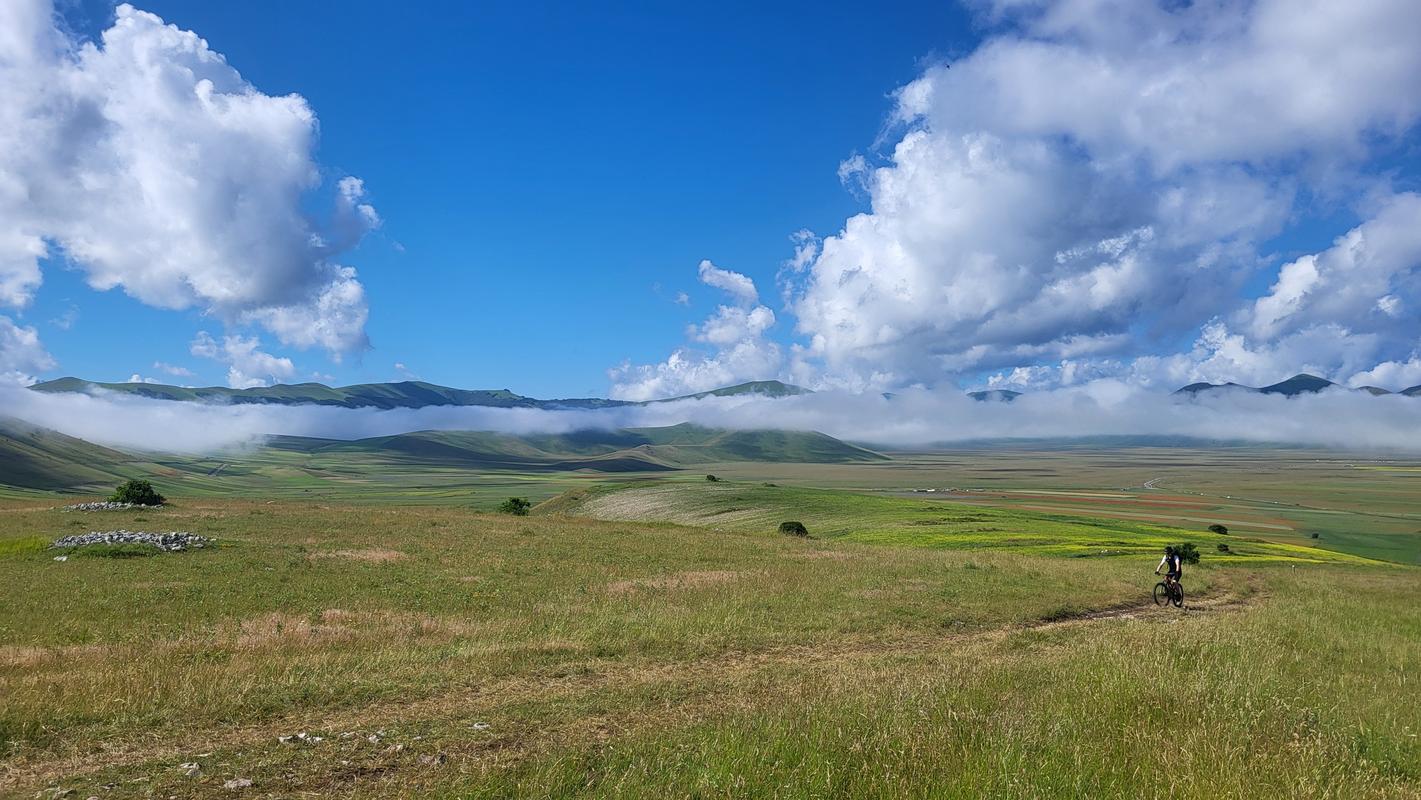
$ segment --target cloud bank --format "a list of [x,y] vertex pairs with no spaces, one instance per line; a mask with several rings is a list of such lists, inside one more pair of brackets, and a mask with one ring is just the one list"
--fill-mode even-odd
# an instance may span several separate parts
[[775,399],[758,396],[719,397],[598,410],[555,410],[464,407],[382,410],[313,406],[229,405],[166,401],[116,394],[46,394],[18,388],[0,388],[0,413],[105,445],[177,452],[208,452],[256,443],[267,433],[351,439],[421,430],[480,430],[524,434],[694,423],[715,428],[811,430],[877,446],[910,449],[983,439],[1106,436],[1172,436],[1416,453],[1421,451],[1421,398],[1369,395],[1340,389],[1295,397],[1226,392],[1187,398],[1149,391],[1128,382],[1111,379],[1024,396],[1011,403],[974,401],[957,392],[909,390],[891,397],[835,391]]
[[[1412,161],[1421,94],[1421,7],[1409,0],[1269,0],[1180,3],[1161,0],[1002,0],[976,3],[987,34],[975,49],[954,63],[933,65],[897,91],[880,152],[852,155],[838,170],[844,185],[865,195],[870,208],[822,239],[801,231],[779,279],[798,341],[778,360],[743,361],[736,380],[778,377],[855,390],[966,384],[1038,389],[1112,377],[1160,389],[1198,380],[1268,383],[1305,370],[1348,383],[1415,384],[1421,375],[1421,196],[1404,189],[1418,180]],[[1337,238],[1330,248],[1281,263],[1269,251],[1280,236],[1330,229]]]
[[[324,349],[335,357],[366,348],[367,301],[355,271],[337,261],[381,222],[358,178],[344,177],[335,183],[332,205],[315,214],[312,196],[323,184],[314,156],[318,120],[303,97],[264,95],[198,36],[126,4],[117,6],[114,23],[97,42],[79,42],[57,24],[51,0],[8,0],[0,5],[0,305],[23,310],[40,286],[42,261],[53,257],[79,269],[94,290],[120,289],[144,304],[165,309],[198,309],[232,326],[260,326],[291,347]],[[41,361],[0,349],[11,373],[32,372]]]

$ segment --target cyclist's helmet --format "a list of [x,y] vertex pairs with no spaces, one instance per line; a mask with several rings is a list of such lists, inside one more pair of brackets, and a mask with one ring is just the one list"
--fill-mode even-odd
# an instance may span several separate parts
[[1174,555],[1174,547],[1167,545],[1165,548],[1165,555]]

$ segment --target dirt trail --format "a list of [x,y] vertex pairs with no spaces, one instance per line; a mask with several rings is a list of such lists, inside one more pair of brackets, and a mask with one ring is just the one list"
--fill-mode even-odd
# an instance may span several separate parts
[[[1170,622],[1195,615],[1239,611],[1267,598],[1252,581],[1233,590],[1186,601],[1185,608],[1157,607],[1149,596],[1139,601],[1024,623],[946,635],[915,635],[889,639],[860,637],[829,644],[804,644],[750,651],[730,651],[703,658],[647,663],[608,661],[580,664],[578,673],[558,678],[532,676],[504,679],[454,692],[407,701],[383,701],[359,708],[322,713],[317,709],[258,724],[161,734],[152,732],[57,753],[50,751],[21,756],[0,765],[0,794],[76,782],[105,770],[187,760],[196,752],[269,747],[277,736],[303,730],[334,734],[493,715],[499,707],[554,701],[611,689],[619,690],[672,683],[694,674],[699,682],[732,684],[736,679],[790,664],[825,669],[894,654],[927,653],[957,644],[990,643],[1024,631],[1082,627],[1110,620]],[[623,732],[665,722],[672,709],[640,709],[633,719],[596,719],[568,725],[566,730],[543,731],[537,740],[490,740],[470,744],[460,759],[507,761],[580,735],[606,738],[612,732]],[[698,701],[688,698],[674,713],[691,716],[712,709],[724,710],[735,699],[719,694]],[[394,771],[410,765],[400,762],[380,769]]]

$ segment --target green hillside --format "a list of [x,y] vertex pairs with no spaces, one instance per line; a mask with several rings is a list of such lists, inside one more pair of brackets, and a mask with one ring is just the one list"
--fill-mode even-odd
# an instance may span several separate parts
[[668,399],[667,402],[674,400],[701,399],[708,397],[723,397],[756,394],[777,398],[814,393],[811,390],[774,380],[769,381],[754,381],[684,396]]
[[0,417],[0,485],[28,488],[72,488],[111,483],[120,474],[121,465],[133,459],[125,454],[8,417]]
[[273,437],[270,448],[315,454],[374,453],[408,462],[469,468],[556,471],[586,469],[608,472],[656,471],[699,464],[741,461],[820,463],[844,463],[886,460],[885,456],[816,432],[774,431],[727,431],[684,424],[669,427],[582,431],[566,434],[517,435],[470,431],[424,431],[350,441],[342,441],[292,437]]

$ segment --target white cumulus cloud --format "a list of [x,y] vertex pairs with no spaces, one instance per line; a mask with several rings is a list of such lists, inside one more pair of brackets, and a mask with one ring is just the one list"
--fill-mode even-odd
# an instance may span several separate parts
[[34,374],[53,368],[55,363],[40,341],[35,328],[17,325],[10,317],[0,315],[0,384],[28,385],[34,382]]
[[289,346],[324,348],[337,355],[366,347],[367,301],[355,271],[337,260],[380,222],[359,179],[347,176],[336,183],[331,211],[313,214],[312,194],[321,188],[320,170],[312,158],[318,130],[315,114],[301,95],[264,95],[200,37],[126,4],[117,6],[114,23],[96,42],[78,42],[57,25],[51,0],[8,0],[0,5],[0,305],[28,304],[41,280],[40,263],[45,256],[63,257],[97,290],[120,289],[147,305],[170,309],[197,308],[230,324],[260,324]]
[[699,264],[698,273],[702,282],[727,294],[733,302],[721,305],[701,324],[688,326],[687,336],[695,342],[712,346],[709,354],[689,347],[678,348],[661,363],[641,365],[627,363],[608,371],[613,384],[611,396],[618,399],[647,400],[690,394],[746,381],[773,378],[781,372],[784,360],[779,344],[765,337],[776,321],[773,311],[758,302],[759,296],[753,280],[744,274],[719,268],[706,259]]
[[227,378],[230,388],[244,389],[265,386],[291,378],[296,372],[293,362],[288,358],[275,356],[260,350],[260,341],[254,337],[227,335],[219,342],[206,331],[200,331],[190,345],[190,352],[196,356],[215,360],[228,366]]
[[[1164,380],[1166,374],[1269,375],[1269,383],[1311,364],[1338,376],[1410,355],[1421,329],[1403,310],[1414,307],[1418,204],[1411,194],[1371,200],[1387,182],[1367,169],[1372,152],[1409,134],[1421,111],[1421,12],[1410,0],[1267,0],[1187,4],[1129,0],[1036,0],[986,4],[989,35],[972,53],[950,65],[933,66],[896,94],[894,143],[877,168],[858,154],[842,165],[840,178],[865,188],[871,208],[791,259],[783,275],[806,362],[816,367],[822,384],[876,388],[946,384],[974,374],[996,372],[999,383],[1023,386],[1112,374]],[[1261,247],[1308,212],[1298,197],[1313,203],[1351,204],[1366,220],[1328,251],[1284,264],[1267,295],[1253,302],[1245,288],[1271,268]],[[1203,342],[1182,354],[1169,350],[1192,333]],[[1204,332],[1214,318],[1227,324]]]

